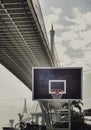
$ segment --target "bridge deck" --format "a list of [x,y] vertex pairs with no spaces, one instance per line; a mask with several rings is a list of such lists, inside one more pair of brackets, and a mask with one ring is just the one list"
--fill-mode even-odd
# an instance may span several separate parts
[[32,67],[39,66],[50,66],[54,65],[54,62],[48,46],[48,42],[44,32],[43,30],[43,26],[41,29],[42,23],[44,26],[43,20],[40,21],[38,18],[38,14],[36,13],[36,7],[41,12],[40,8],[38,4],[38,0],[37,1],[37,3],[32,3],[34,2],[31,0],[0,0],[0,62],[14,74],[27,86],[31,89],[31,81],[32,79],[31,75],[32,71]]

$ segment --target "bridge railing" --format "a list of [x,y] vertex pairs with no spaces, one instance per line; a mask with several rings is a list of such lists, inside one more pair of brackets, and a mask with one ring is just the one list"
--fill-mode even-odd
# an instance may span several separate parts
[[41,28],[44,34],[46,40],[49,45],[49,43],[47,35],[45,26],[43,18],[43,16],[40,5],[39,0],[32,0],[33,5],[38,18],[39,22],[41,26]]

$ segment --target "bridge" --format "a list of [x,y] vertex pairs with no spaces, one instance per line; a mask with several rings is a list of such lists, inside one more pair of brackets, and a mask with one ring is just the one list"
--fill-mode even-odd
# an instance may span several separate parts
[[49,48],[49,44],[46,32],[44,23],[40,6],[38,0],[0,0],[0,63],[3,65],[24,83],[27,87],[31,89],[32,71],[32,67],[35,67],[54,66],[54,60],[51,52]]
[[[57,66],[56,60],[53,53],[53,49],[52,47],[52,52],[50,48],[49,47],[49,43],[45,27],[41,10],[40,5],[38,0],[0,0],[0,63],[3,65],[18,78],[31,90],[32,90],[32,67],[46,67]],[[50,123],[48,113],[48,104],[44,102],[40,102],[40,104],[45,120],[46,124],[48,129],[50,129]],[[53,39],[50,40],[53,42]]]

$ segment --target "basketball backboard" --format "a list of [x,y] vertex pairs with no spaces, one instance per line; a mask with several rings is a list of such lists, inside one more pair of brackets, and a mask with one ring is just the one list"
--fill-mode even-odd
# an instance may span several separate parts
[[33,99],[37,100],[40,99],[53,99],[52,93],[53,94],[57,93],[55,94],[57,95],[62,93],[63,94],[61,98],[62,99],[82,99],[82,68],[51,68],[53,67],[49,68],[41,67],[43,68],[33,68],[33,75],[32,79],[33,79],[32,85],[33,91]]

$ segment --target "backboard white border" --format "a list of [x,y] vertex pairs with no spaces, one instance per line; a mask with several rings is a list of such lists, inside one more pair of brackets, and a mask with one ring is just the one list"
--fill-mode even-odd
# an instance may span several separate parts
[[[51,89],[51,83],[54,82],[64,82],[64,92],[62,92],[62,94],[66,94],[66,80],[49,80],[49,94],[52,94]],[[61,94],[60,91],[59,93]]]

